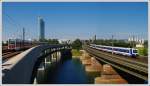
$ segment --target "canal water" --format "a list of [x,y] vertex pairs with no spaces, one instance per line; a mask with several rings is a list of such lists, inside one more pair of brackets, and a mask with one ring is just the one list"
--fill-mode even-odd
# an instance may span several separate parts
[[99,73],[87,73],[85,70],[84,64],[83,66],[81,62],[78,58],[71,58],[73,59],[68,59],[59,63],[51,65],[50,65],[45,69],[47,70],[40,70],[37,75],[37,83],[48,84],[92,84],[94,83],[94,79],[96,76],[100,76]]

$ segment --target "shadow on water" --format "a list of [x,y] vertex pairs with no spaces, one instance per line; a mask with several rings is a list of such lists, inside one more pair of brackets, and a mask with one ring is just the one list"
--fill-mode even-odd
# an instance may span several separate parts
[[71,58],[73,59],[68,59],[64,61],[60,61],[59,63],[55,64],[49,64],[45,70],[44,72],[44,70],[40,70],[37,75],[37,81],[38,83],[47,84],[93,84],[94,82],[94,78],[100,74],[93,73],[91,74],[92,73],[87,73],[85,72],[85,68],[82,64],[80,60],[76,58]]

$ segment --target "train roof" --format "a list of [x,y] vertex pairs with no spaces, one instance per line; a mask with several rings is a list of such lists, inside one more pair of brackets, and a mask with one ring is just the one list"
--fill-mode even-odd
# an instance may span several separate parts
[[[131,49],[131,48],[119,47],[115,47],[103,45],[101,45],[91,44],[93,45],[106,47],[116,48],[127,49]],[[133,49],[137,50],[138,49],[132,48]]]

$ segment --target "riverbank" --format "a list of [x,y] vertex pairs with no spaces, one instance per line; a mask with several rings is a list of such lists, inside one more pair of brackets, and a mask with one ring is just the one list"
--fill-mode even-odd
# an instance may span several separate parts
[[82,52],[79,50],[73,49],[72,49],[71,53],[72,51],[72,56],[77,56],[75,57],[80,56],[82,55]]

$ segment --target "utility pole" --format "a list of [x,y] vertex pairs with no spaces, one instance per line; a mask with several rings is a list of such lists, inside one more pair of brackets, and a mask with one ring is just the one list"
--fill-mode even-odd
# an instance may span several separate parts
[[23,46],[24,48],[25,36],[25,28],[23,28]]
[[132,47],[134,48],[135,40],[135,36],[133,34],[133,43]]
[[130,44],[130,48],[133,46],[131,44],[132,38],[130,34],[128,40]]
[[95,34],[94,39],[96,42],[96,36]]
[[113,38],[114,36],[112,34],[112,55],[113,53],[113,46],[114,46],[113,42]]

